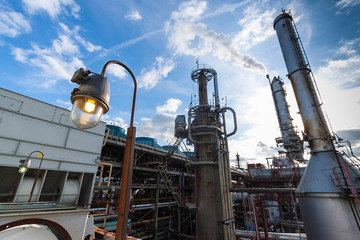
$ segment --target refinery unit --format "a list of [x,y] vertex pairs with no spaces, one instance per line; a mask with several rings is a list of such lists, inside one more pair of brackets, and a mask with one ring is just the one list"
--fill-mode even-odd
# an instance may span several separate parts
[[[266,165],[262,163],[250,163],[242,167],[237,154],[238,166],[230,167],[228,139],[239,130],[236,120],[236,112],[229,106],[221,105],[218,87],[222,79],[211,66],[197,63],[191,72],[190,78],[198,85],[198,101],[191,101],[187,115],[178,115],[174,122],[174,137],[166,146],[160,146],[155,138],[137,136],[134,145],[128,213],[125,222],[126,239],[317,239],[360,239],[359,159],[344,150],[346,143],[330,130],[322,108],[315,80],[291,14],[284,11],[274,21],[274,28],[277,34],[292,87],[303,123],[304,131],[301,135],[292,122],[283,81],[279,75],[272,78],[267,74],[278,120],[281,137],[274,139],[279,149],[278,156],[268,156]],[[70,119],[70,111],[0,88],[0,177],[0,239],[18,239],[26,237],[30,239],[117,239],[116,232],[120,213],[121,187],[128,138],[125,130],[120,127],[102,122],[87,130],[76,128]],[[311,159],[304,159],[304,142],[308,143]],[[208,97],[208,87],[214,91],[213,100]]]

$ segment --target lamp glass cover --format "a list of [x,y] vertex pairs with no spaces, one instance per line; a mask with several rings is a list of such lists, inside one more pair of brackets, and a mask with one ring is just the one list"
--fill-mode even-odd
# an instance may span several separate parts
[[25,166],[20,166],[18,172],[22,174],[23,173],[24,173],[29,169]]
[[75,99],[71,112],[71,119],[73,123],[73,124],[82,129],[86,129],[91,128],[97,125],[100,120],[100,119],[103,114],[103,109],[100,103],[95,100],[91,98],[85,97],[79,97]]

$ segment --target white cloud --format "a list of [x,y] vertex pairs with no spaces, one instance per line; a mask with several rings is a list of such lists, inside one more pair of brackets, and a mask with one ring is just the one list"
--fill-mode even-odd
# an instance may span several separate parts
[[0,4],[0,35],[4,35],[10,37],[15,37],[23,33],[27,33],[31,31],[31,26],[28,20],[20,13],[14,11]]
[[156,57],[156,62],[151,70],[147,71],[146,70],[142,70],[141,76],[139,78],[139,88],[143,87],[147,89],[150,89],[156,86],[159,81],[163,78],[166,78],[169,72],[170,72],[174,69],[175,65],[172,59],[165,59],[162,57]]
[[35,14],[39,12],[45,12],[52,18],[56,18],[62,11],[66,12],[66,7],[70,7],[71,16],[72,14],[75,18],[79,18],[78,12],[80,11],[80,6],[77,4],[72,0],[22,0],[22,2],[26,11],[31,14]]
[[37,69],[36,73],[41,79],[37,85],[48,88],[56,84],[57,80],[69,80],[71,77],[73,72],[77,69],[84,66],[83,62],[80,60],[81,54],[78,44],[83,45],[83,40],[78,34],[78,30],[77,26],[72,32],[65,24],[60,23],[61,32],[59,30],[58,38],[53,40],[51,47],[42,47],[35,43],[31,43],[31,49],[25,49],[14,47],[12,49],[12,53],[17,61],[19,61],[25,64],[29,64]]
[[132,21],[138,21],[142,19],[143,18],[137,10],[133,10],[129,12],[130,13],[126,15],[125,18],[126,19],[128,19]]
[[59,99],[57,99],[56,102],[57,103],[62,107],[67,108],[65,109],[71,110],[72,106],[72,103],[69,101],[63,101]]
[[360,45],[360,38],[359,38],[348,41],[342,41],[339,43],[343,44],[337,51],[338,54],[344,54],[348,56],[352,56],[356,55],[357,51],[356,48],[357,46],[355,45]]
[[244,13],[244,17],[238,22],[243,29],[235,35],[234,41],[242,48],[247,49],[252,47],[264,41],[270,37],[275,34],[272,25],[274,17],[273,17],[275,13],[275,9],[263,11],[256,5],[252,5],[246,9],[245,9]]
[[156,138],[156,139],[161,141],[164,142],[171,140],[174,136],[174,120],[176,116],[175,115],[165,114],[156,114],[154,117],[150,118],[141,118],[141,123],[137,128],[137,136],[143,136]]
[[114,64],[110,64],[110,66],[109,64],[106,70],[106,73],[108,73],[113,76],[117,78],[124,79],[128,74],[129,73],[125,72],[124,68],[118,65]]
[[226,13],[230,12],[230,13],[234,12],[237,8],[241,7],[249,3],[250,1],[248,0],[247,1],[243,1],[238,3],[234,3],[228,4],[226,3],[222,5],[217,7],[214,11],[207,13],[202,17],[204,18],[209,18],[213,17]]
[[168,112],[173,113],[177,111],[179,107],[182,103],[182,101],[178,99],[171,98],[167,100],[165,104],[161,106],[157,106],[156,110],[158,114],[159,113],[163,113]]
[[[171,15],[171,20],[167,21],[165,25],[165,31],[168,37],[168,46],[175,50],[175,54],[182,55],[188,55],[197,57],[210,54],[222,60],[227,60],[232,62],[235,66],[265,74],[266,70],[265,66],[257,61],[254,57],[246,55],[240,53],[237,43],[227,35],[222,33],[218,33],[212,30],[207,30],[207,25],[198,21],[204,13],[206,9],[206,2],[200,2],[193,0],[188,2],[184,2],[179,5],[179,11],[174,11]],[[261,40],[257,40],[258,43]]]
[[73,30],[72,30],[66,25],[60,22],[59,24],[62,30],[62,31],[65,35],[70,37],[73,38],[85,48],[88,52],[92,52],[97,51],[102,49],[102,47],[100,46],[94,45],[80,36],[79,31],[81,30],[80,26],[75,26]]
[[108,49],[104,49],[100,54],[93,57],[89,60],[88,59],[87,64],[91,64],[100,59],[107,57],[109,54],[118,52],[121,49],[135,44],[154,35],[163,31],[163,29],[159,29],[142,35],[136,38],[128,40],[124,42],[118,44]]
[[335,6],[341,9],[342,9],[349,7],[353,7],[359,4],[360,4],[360,0],[341,0],[337,2]]
[[121,117],[117,117],[112,119],[106,114],[102,116],[101,121],[105,121],[107,124],[112,125],[118,126],[122,128],[126,131],[128,127],[129,127],[127,122]]
[[317,75],[321,76],[321,78],[325,79],[330,83],[335,84],[341,88],[348,89],[360,87],[360,70],[358,66],[360,66],[360,55],[357,50],[360,43],[360,39],[359,38],[348,41],[341,41],[340,43],[341,45],[336,52],[341,56],[336,59],[325,59],[326,64],[319,68]]

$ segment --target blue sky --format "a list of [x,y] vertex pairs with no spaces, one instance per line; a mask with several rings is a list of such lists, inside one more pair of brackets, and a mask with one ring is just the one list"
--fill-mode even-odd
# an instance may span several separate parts
[[[302,126],[287,74],[277,38],[272,26],[274,18],[281,13],[282,9],[291,10],[313,71],[333,130],[351,142],[356,153],[360,155],[360,17],[360,0],[280,1],[188,1],[162,0],[156,1],[106,0],[36,0],[6,1],[0,0],[0,86],[7,89],[65,108],[70,108],[70,92],[76,85],[69,82],[73,72],[81,67],[100,73],[103,65],[107,60],[117,60],[126,64],[136,76],[139,88],[136,106],[135,121],[138,136],[155,137],[162,145],[173,137],[173,120],[177,114],[186,114],[193,93],[197,91],[197,85],[191,81],[190,72],[197,62],[212,66],[218,73],[219,89],[222,102],[237,111],[238,133],[229,140],[232,160],[238,152],[244,161],[262,161],[276,152],[274,138],[280,135],[269,86],[264,74],[280,75],[285,83],[294,123],[301,130]],[[110,110],[102,119],[127,128],[129,121],[133,86],[129,75],[119,66],[111,65],[105,73],[111,84]],[[233,126],[229,118],[229,130]],[[208,86],[212,92],[212,81]]]

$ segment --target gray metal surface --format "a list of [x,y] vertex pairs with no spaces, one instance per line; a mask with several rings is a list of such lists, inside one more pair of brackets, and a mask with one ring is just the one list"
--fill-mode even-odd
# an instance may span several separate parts
[[44,156],[36,188],[36,196],[33,196],[32,201],[55,201],[74,204],[79,203],[85,204],[90,202],[94,179],[98,168],[97,157],[100,156],[105,128],[105,123],[101,122],[94,128],[85,131],[74,127],[69,117],[70,111],[0,88],[0,174],[2,178],[0,185],[0,202],[24,201],[29,194],[36,173],[41,159],[35,154],[31,156],[31,165],[28,171],[23,175],[18,173],[19,160],[27,158],[32,151],[41,151]]

